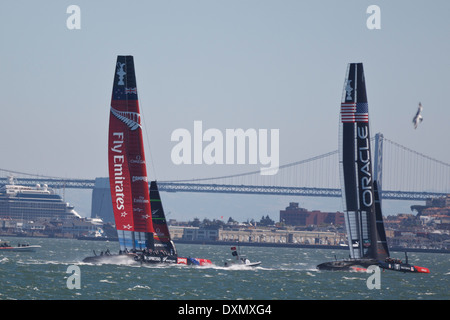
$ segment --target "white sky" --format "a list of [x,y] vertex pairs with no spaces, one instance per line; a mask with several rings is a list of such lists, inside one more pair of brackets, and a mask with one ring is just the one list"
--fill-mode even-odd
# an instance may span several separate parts
[[[171,133],[179,127],[193,131],[193,120],[202,120],[204,129],[216,128],[224,132],[228,128],[280,129],[280,164],[301,160],[337,149],[339,107],[347,63],[364,62],[372,133],[381,132],[387,138],[444,162],[450,162],[450,109],[448,103],[450,64],[450,1],[347,1],[251,0],[213,1],[207,0],[137,1],[7,1],[0,6],[0,82],[1,102],[0,149],[2,153],[0,168],[45,175],[76,178],[91,178],[107,176],[107,127],[116,56],[126,54],[134,55],[140,101],[151,151],[147,148],[147,161],[153,160],[157,179],[162,180],[216,176],[260,169],[260,165],[174,165],[169,157],[176,142],[170,141]],[[81,30],[70,30],[66,28],[67,6],[75,4],[81,8]],[[366,8],[373,3],[381,7],[381,30],[368,30]],[[419,101],[424,105],[424,122],[415,131],[411,122]],[[153,166],[148,162],[149,177],[155,178]]]

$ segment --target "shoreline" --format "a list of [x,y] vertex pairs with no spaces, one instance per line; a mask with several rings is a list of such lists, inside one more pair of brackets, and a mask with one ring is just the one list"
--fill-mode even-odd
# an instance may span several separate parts
[[[299,244],[277,243],[240,242],[237,244],[241,246],[266,247],[273,247],[294,248],[321,249],[347,250],[349,248],[347,246],[325,245],[317,245]],[[199,240],[173,240],[176,245],[177,243],[184,244],[189,244],[212,245],[236,245],[238,242],[228,241]],[[450,254],[450,250],[440,249],[426,249],[414,248],[394,247],[390,247],[389,250],[393,252],[412,252],[435,253],[443,253]]]
[[[174,244],[187,244],[210,245],[236,245],[252,247],[271,247],[294,248],[317,249],[340,250],[347,250],[348,246],[324,245],[319,245],[299,244],[291,243],[249,242],[222,241],[210,240],[192,240],[174,239]],[[70,238],[38,236],[34,236],[3,234],[0,237],[12,237],[35,238],[60,239],[87,240],[85,241],[106,241],[113,242],[119,239],[115,238],[87,237]],[[389,247],[390,252],[410,252],[433,253],[439,253],[450,254],[450,250],[440,249],[433,249],[411,248],[400,247]]]

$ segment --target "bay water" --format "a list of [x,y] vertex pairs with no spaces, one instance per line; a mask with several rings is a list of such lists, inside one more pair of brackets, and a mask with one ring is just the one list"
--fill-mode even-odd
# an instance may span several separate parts
[[[224,260],[231,258],[230,246],[218,245],[176,244],[180,256],[203,258],[209,259],[215,264],[201,267],[180,265],[141,265],[137,263],[96,265],[81,262],[84,257],[93,255],[92,251],[100,252],[108,249],[113,253],[118,251],[117,242],[91,241],[68,239],[59,239],[2,237],[2,240],[9,240],[12,244],[25,242],[42,246],[35,252],[16,252],[0,253],[0,300],[7,300],[239,300],[435,300],[450,300],[450,255],[434,253],[409,253],[409,263],[430,268],[430,274],[392,272],[388,271],[381,272],[379,289],[369,289],[368,280],[371,274],[362,272],[333,272],[316,270],[316,265],[322,262],[345,258],[348,254],[346,250],[262,247],[241,247],[241,251],[252,261],[262,261],[261,265],[257,267],[236,266],[228,268],[224,267]],[[71,266],[79,267],[79,273],[75,282],[71,280],[74,275]],[[403,253],[395,252],[391,256],[403,259]],[[72,286],[76,282],[80,288]]]

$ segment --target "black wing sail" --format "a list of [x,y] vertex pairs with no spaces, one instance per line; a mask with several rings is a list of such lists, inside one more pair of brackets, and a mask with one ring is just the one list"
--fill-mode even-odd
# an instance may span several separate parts
[[358,201],[355,154],[356,153],[355,136],[356,133],[355,128],[356,94],[357,84],[356,64],[348,64],[341,105],[340,145],[339,143],[341,171],[342,193],[344,201],[345,221],[351,258],[361,258],[358,248],[360,241],[360,225],[358,211]]
[[345,202],[345,217],[351,258],[375,257],[376,250],[371,247],[376,243],[375,222],[375,208],[370,141],[368,106],[364,74],[362,63],[350,63],[348,68],[341,105],[341,137],[340,146],[343,194]]

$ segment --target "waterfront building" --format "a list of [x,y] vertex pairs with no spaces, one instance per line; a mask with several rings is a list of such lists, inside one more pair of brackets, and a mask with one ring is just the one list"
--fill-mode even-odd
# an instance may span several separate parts
[[299,203],[291,202],[288,207],[284,210],[280,210],[280,222],[287,225],[296,226],[304,226],[315,225],[315,226],[324,224],[343,225],[344,223],[344,214],[341,212],[323,212],[316,210],[312,211],[308,211],[307,209],[299,207]]
[[183,230],[182,239],[185,240],[214,240],[212,241],[218,240],[219,234],[219,230],[217,229],[210,229],[195,227],[184,227]]

